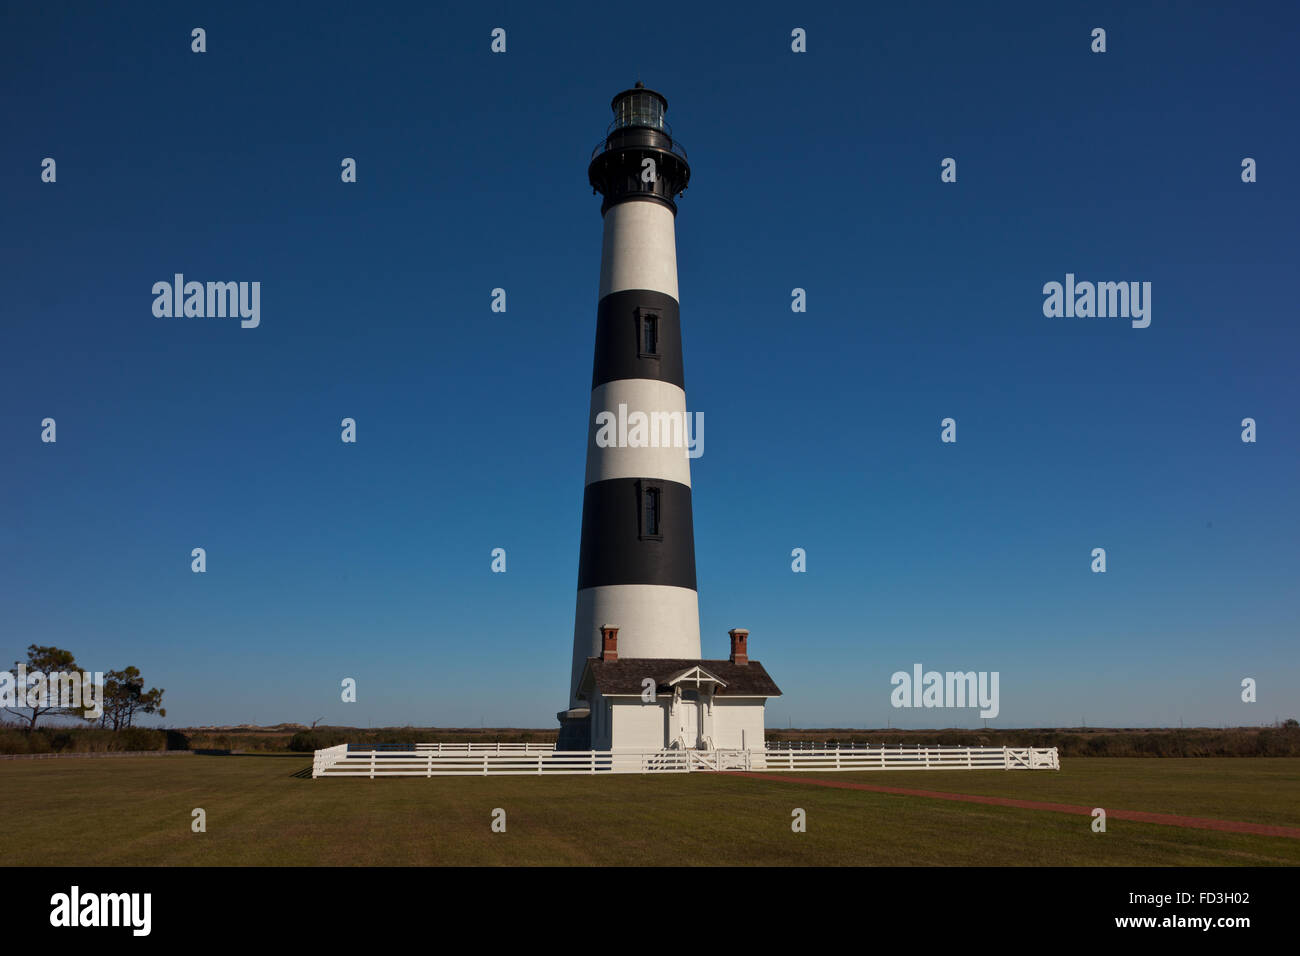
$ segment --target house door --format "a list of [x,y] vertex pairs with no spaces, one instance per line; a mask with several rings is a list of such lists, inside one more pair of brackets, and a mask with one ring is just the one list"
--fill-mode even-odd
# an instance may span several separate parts
[[684,692],[678,706],[678,736],[684,740],[687,749],[695,749],[699,747],[700,727],[700,705],[696,691]]

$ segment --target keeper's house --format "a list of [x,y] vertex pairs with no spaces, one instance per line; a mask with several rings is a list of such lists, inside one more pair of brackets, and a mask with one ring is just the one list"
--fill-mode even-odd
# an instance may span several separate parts
[[763,750],[765,746],[765,701],[782,694],[759,661],[750,661],[747,655],[748,630],[731,629],[731,654],[728,660],[618,658],[617,645],[618,626],[602,626],[602,656],[588,659],[579,682],[577,696],[589,709],[591,750],[656,751],[667,749],[712,750]]

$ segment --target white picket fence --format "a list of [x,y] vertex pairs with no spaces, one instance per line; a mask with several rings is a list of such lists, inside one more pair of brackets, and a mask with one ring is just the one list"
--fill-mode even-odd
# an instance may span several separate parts
[[945,769],[1061,769],[1057,748],[1023,748],[911,747],[805,750],[708,750],[612,751],[555,751],[552,745],[502,745],[516,749],[497,751],[494,745],[421,745],[414,751],[377,750],[349,751],[346,744],[314,752],[313,777],[439,776],[634,773],[679,773],[701,771],[767,771],[812,772]]
[[507,775],[687,772],[690,768],[687,751],[630,752],[626,751],[556,751],[552,749],[533,752],[498,752],[491,750],[440,752],[431,749],[416,751],[349,751],[344,746],[316,752],[312,777],[331,776],[424,776]]
[[341,744],[336,746],[314,751],[312,778],[320,777],[331,767],[346,759],[348,755],[348,744]]
[[903,747],[899,746],[873,749],[767,750],[761,756],[766,771],[838,771],[940,769],[1060,769],[1058,748]]
[[415,743],[416,752],[451,753],[457,754],[472,753],[480,754],[485,753],[549,753],[555,750],[555,743],[486,743],[453,742],[449,743]]

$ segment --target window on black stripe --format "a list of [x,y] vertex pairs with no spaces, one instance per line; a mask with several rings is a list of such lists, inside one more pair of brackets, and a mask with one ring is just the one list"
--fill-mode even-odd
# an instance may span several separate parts
[[660,330],[659,322],[660,318],[658,313],[645,310],[637,309],[638,327],[638,358],[660,358],[659,342]]
[[661,538],[661,491],[658,487],[642,486],[640,490],[640,537],[645,538]]
[[645,534],[656,535],[660,533],[660,493],[658,489],[648,489],[644,496]]

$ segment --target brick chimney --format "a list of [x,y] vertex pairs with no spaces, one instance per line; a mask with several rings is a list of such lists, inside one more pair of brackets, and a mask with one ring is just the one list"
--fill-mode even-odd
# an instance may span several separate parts
[[617,639],[619,628],[618,626],[605,625],[601,627],[602,639],[602,645],[601,660],[613,662],[618,660]]
[[731,641],[730,661],[735,664],[742,665],[748,665],[747,645],[749,630],[740,628],[734,628],[728,631]]

